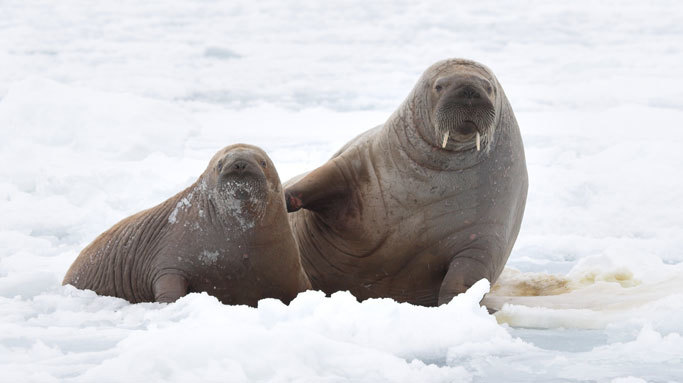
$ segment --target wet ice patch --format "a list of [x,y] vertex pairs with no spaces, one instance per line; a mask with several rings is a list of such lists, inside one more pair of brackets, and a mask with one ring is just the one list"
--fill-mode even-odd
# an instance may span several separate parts
[[232,50],[227,48],[215,46],[209,46],[204,51],[204,56],[216,59],[223,60],[234,59],[242,57]]
[[628,377],[622,377],[613,379],[610,383],[647,383],[647,381],[641,378],[639,378],[631,376],[626,376]]
[[582,259],[566,276],[543,273],[523,273],[516,270],[506,269],[484,301],[485,305],[500,310],[495,314],[499,322],[522,327],[545,328],[570,328],[603,329],[614,324],[632,321],[643,323],[654,320],[662,324],[663,328],[669,328],[667,317],[683,314],[683,307],[674,301],[683,297],[683,264],[669,265],[654,257],[632,257],[627,260],[606,256],[595,256]]

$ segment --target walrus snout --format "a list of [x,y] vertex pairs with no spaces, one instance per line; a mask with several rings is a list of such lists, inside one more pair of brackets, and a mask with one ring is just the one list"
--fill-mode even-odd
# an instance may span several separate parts
[[438,99],[434,112],[436,134],[442,147],[446,148],[450,142],[474,144],[479,151],[481,139],[485,138],[493,123],[495,116],[494,100],[495,91],[490,81],[482,76],[473,74],[455,74],[438,78],[434,83],[433,89]]
[[434,84],[434,90],[439,94],[441,100],[446,100],[450,103],[455,103],[463,105],[492,104],[493,91],[493,87],[489,81],[483,77],[471,75],[452,75],[438,78]]
[[263,175],[262,167],[255,158],[241,155],[239,156],[233,156],[225,159],[219,163],[219,172],[222,177],[228,177],[239,176],[248,174],[255,175]]
[[218,162],[216,169],[219,176],[219,181],[217,185],[220,194],[228,198],[242,201],[251,199],[256,200],[261,200],[265,195],[265,190],[267,183],[267,177],[264,171],[267,164],[264,159],[257,155],[247,152],[229,153]]

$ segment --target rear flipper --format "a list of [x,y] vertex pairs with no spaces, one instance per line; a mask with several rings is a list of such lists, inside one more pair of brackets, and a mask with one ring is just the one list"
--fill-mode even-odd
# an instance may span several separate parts
[[185,278],[176,274],[165,274],[155,280],[153,287],[155,302],[170,303],[175,301],[188,293],[188,288],[189,284]]

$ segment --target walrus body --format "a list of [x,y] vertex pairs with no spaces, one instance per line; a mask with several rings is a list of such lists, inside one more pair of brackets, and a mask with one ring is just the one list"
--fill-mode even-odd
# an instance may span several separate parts
[[101,295],[117,296],[133,302],[153,301],[170,302],[190,292],[207,292],[227,304],[245,304],[255,306],[259,299],[270,297],[289,302],[300,292],[311,286],[302,268],[296,243],[289,225],[282,188],[278,175],[269,157],[259,148],[242,144],[225,147],[215,155],[205,171],[194,184],[157,206],[126,218],[101,235],[82,251],[65,276],[63,284],[70,284],[78,288],[93,290]]
[[302,262],[314,288],[330,293],[349,289],[357,298],[389,297],[399,301],[429,306],[445,303],[483,277],[494,283],[509,257],[520,227],[526,200],[528,182],[522,141],[514,115],[502,88],[491,71],[482,65],[467,60],[447,60],[435,64],[426,70],[409,96],[386,123],[368,131],[351,141],[322,166],[285,184],[285,195],[291,223],[301,251]]

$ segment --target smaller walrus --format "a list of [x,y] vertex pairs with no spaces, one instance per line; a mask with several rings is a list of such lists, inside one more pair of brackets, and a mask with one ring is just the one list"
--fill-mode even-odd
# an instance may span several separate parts
[[272,162],[263,150],[252,145],[237,144],[224,148],[214,155],[207,168],[194,184],[159,205],[124,219],[102,234],[83,250],[67,272],[63,282],[81,289],[90,289],[101,295],[121,297],[133,303],[148,301],[171,302],[191,292],[207,292],[226,304],[244,304],[254,306],[262,298],[277,298],[288,304],[299,292],[310,289],[310,283],[302,267],[297,246],[289,223],[280,179]]

